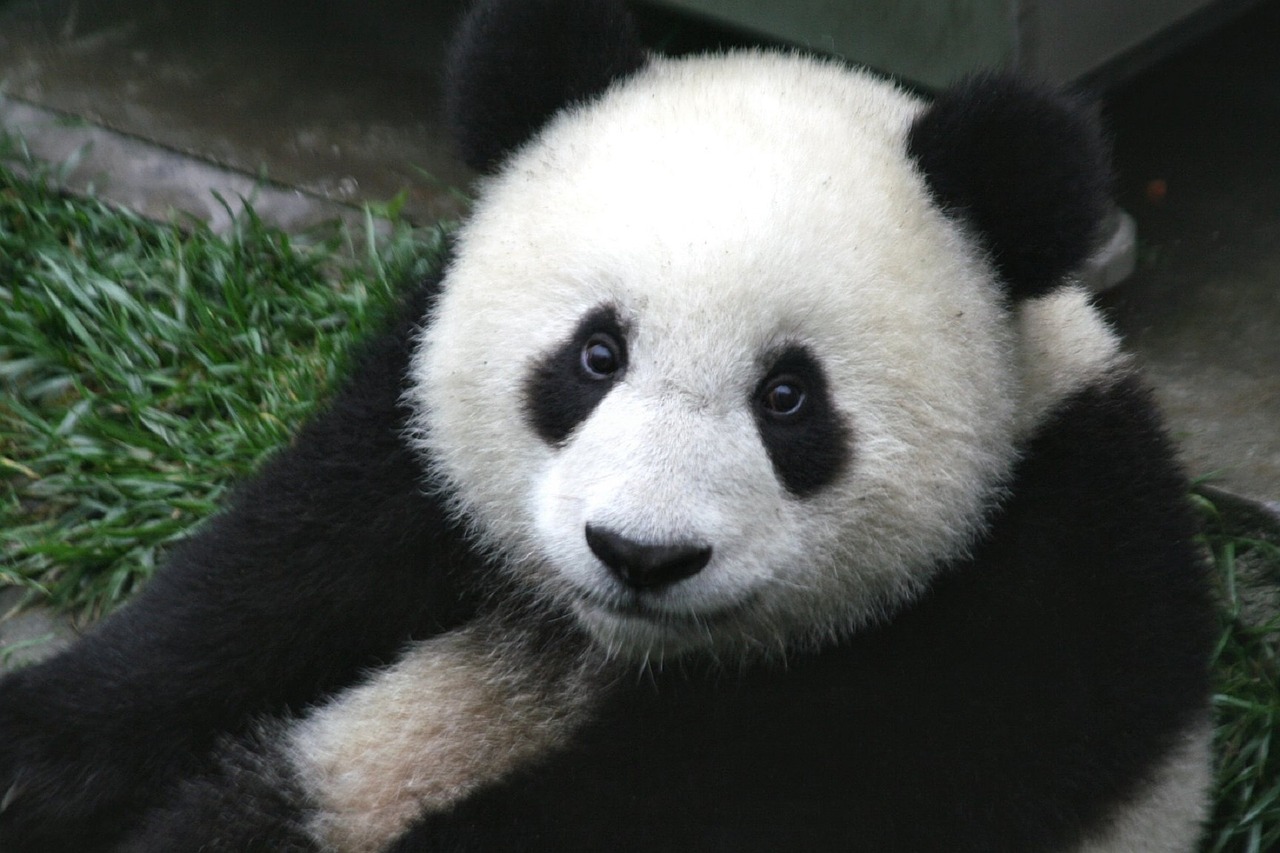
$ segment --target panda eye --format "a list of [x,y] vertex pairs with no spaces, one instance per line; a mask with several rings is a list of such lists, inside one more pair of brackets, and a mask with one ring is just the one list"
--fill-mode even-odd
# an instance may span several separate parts
[[794,375],[783,375],[775,378],[767,383],[760,394],[759,403],[764,412],[774,419],[780,420],[794,417],[802,412],[805,406],[807,396],[803,383]]
[[590,336],[583,346],[580,355],[580,364],[586,376],[591,379],[602,380],[612,377],[621,367],[621,347],[613,336],[606,333],[595,333]]

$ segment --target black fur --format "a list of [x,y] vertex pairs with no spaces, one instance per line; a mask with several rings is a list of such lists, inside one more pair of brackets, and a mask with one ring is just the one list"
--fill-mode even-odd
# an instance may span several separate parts
[[476,560],[434,499],[424,495],[422,466],[400,436],[406,413],[400,402],[413,334],[437,286],[432,280],[409,303],[395,331],[378,339],[355,365],[352,380],[331,404],[234,496],[230,507],[175,550],[167,564],[133,601],[68,651],[43,664],[0,680],[0,798],[12,789],[11,803],[0,815],[0,848],[9,853],[78,853],[106,849],[148,804],[198,763],[221,734],[242,730],[253,716],[296,709],[355,680],[361,668],[392,659],[405,641],[458,625],[470,615],[469,594],[454,577],[477,573]]
[[[970,559],[948,566],[923,598],[890,622],[781,667],[707,671],[673,669],[614,683],[572,745],[467,798],[451,813],[423,818],[395,847],[404,851],[701,850],[1034,851],[1060,849],[1098,827],[1207,708],[1207,656],[1213,626],[1203,571],[1191,542],[1184,484],[1145,392],[1133,379],[1087,389],[1063,405],[1027,446],[1008,500]],[[254,741],[254,720],[292,715],[393,658],[405,644],[474,619],[487,570],[423,484],[422,461],[404,444],[402,391],[415,328],[429,311],[435,282],[421,290],[392,333],[375,342],[335,401],[235,497],[231,508],[183,545],[136,600],[65,654],[0,682],[0,798],[0,849],[12,853],[108,850],[133,832],[130,853],[184,850],[192,833],[213,849],[309,850],[298,824],[306,796],[268,761],[272,746]],[[1086,256],[1106,201],[1102,146],[1089,121],[1052,98],[997,78],[981,78],[939,99],[911,129],[911,149],[940,205],[966,220],[986,244],[1015,298],[1045,291]],[[452,113],[472,165],[490,169],[564,104],[591,96],[644,62],[617,2],[507,0],[480,4],[453,49]],[[847,464],[848,427],[830,409],[821,372],[811,357],[794,351],[782,360],[819,403],[808,425],[756,418],[779,477],[797,495],[823,487],[827,470]],[[626,338],[608,310],[591,314],[573,337],[533,369],[525,387],[530,422],[548,442],[559,443],[591,412],[612,384],[580,373],[581,346],[595,330]]]
[[[552,445],[562,444],[577,426],[590,415],[625,371],[627,358],[626,335],[613,308],[602,307],[588,313],[580,322],[575,332],[558,347],[537,362],[525,383],[525,408],[530,424],[542,438]],[[596,334],[607,335],[618,347],[619,369],[608,377],[590,376],[583,368],[582,353],[589,340]]]
[[[464,800],[454,812],[422,819],[394,848],[399,851],[789,850],[946,851],[1057,851],[1098,826],[1207,708],[1207,655],[1213,628],[1203,568],[1191,541],[1186,489],[1144,390],[1131,378],[1078,393],[1029,442],[1006,504],[969,560],[947,567],[925,598],[886,624],[782,667],[718,671],[672,669],[614,683],[573,745]],[[411,322],[372,352],[332,408],[257,480],[218,523],[196,539],[141,597],[68,654],[0,683],[0,773],[25,787],[0,819],[0,839],[6,852],[108,849],[148,805],[178,794],[124,849],[132,853],[214,850],[312,850],[298,827],[305,796],[268,761],[271,746],[236,740],[210,774],[202,758],[219,730],[242,731],[253,713],[288,710],[354,679],[356,663],[388,659],[400,640],[462,623],[472,610],[444,565],[475,575],[483,572],[417,485],[416,464],[394,435]],[[348,440],[359,445],[359,467],[332,467]],[[246,538],[216,542],[212,537],[233,528]]]
[[[244,736],[224,739],[204,765],[160,799],[158,806],[147,813],[134,833],[112,853],[333,853],[333,848],[316,840],[307,829],[320,808],[295,771],[287,754],[289,729],[298,723],[297,718],[277,718],[255,726]],[[590,641],[563,612],[526,597],[517,597],[484,614],[485,625],[477,630],[478,619],[466,627],[479,650],[518,666],[522,675],[546,686],[567,678]],[[603,668],[592,673],[591,677],[605,683],[609,677]],[[378,674],[371,672],[368,679],[376,680]]]
[[647,62],[626,5],[616,0],[481,0],[464,19],[451,47],[445,108],[464,161],[479,171],[492,171],[511,151],[533,136],[554,113],[564,107],[599,95],[615,80],[636,71]]
[[[801,497],[813,494],[839,477],[848,462],[853,444],[852,431],[831,402],[825,374],[817,360],[804,348],[794,347],[781,354],[756,391],[755,410],[757,427],[776,474],[788,491]],[[778,377],[792,377],[798,387],[804,389],[805,401],[795,416],[782,418],[771,414],[763,407],[761,397],[770,382]]]
[[218,749],[209,771],[186,778],[165,798],[164,805],[147,813],[139,828],[114,853],[280,853],[322,853],[322,849],[305,830],[312,805],[301,783],[294,777],[281,749],[286,731],[285,721],[274,721],[269,725],[257,728],[242,738],[227,739]]
[[909,153],[919,165],[939,206],[967,222],[984,244],[1014,299],[1036,296],[1056,286],[1064,276],[1078,269],[1096,244],[1101,224],[1110,207],[1111,178],[1108,149],[1091,109],[1056,92],[1002,75],[977,75],[944,93],[913,123],[908,140]]
[[393,849],[399,853],[430,851],[820,851],[1031,853],[1064,850],[1106,821],[1107,810],[1134,793],[1182,732],[1205,719],[1213,621],[1204,568],[1192,543],[1186,490],[1144,390],[1133,379],[1080,392],[1029,444],[1008,503],[971,559],[951,567],[920,602],[891,622],[817,655],[792,659],[788,667],[711,675],[669,669],[648,680],[622,682],[571,748],[466,801],[453,813],[425,818]]

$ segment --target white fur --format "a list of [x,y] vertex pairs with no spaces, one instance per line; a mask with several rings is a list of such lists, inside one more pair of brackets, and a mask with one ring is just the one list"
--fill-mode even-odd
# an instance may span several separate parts
[[[980,531],[1016,460],[1017,445],[1064,397],[1123,365],[1116,340],[1079,290],[1065,290],[1006,312],[990,266],[961,228],[935,208],[903,145],[919,101],[869,75],[795,56],[745,53],[680,60],[660,59],[595,103],[564,113],[482,188],[473,219],[462,229],[438,306],[423,333],[413,366],[414,440],[435,462],[440,488],[517,581],[567,605],[605,649],[631,657],[661,657],[695,647],[711,651],[786,650],[859,627],[894,610],[926,584],[938,559],[962,553]],[[493,629],[468,629],[420,644],[391,670],[316,712],[293,734],[292,763],[320,805],[312,832],[333,850],[378,850],[422,812],[441,809],[566,737],[590,706],[591,689],[581,660],[526,659],[518,643],[494,640]],[[779,483],[753,419],[749,401],[773,353],[796,343],[817,356],[836,406],[852,429],[851,462],[834,483],[800,499]],[[527,423],[525,388],[532,365],[567,339],[585,313],[611,305],[628,334],[625,375],[561,448],[547,445]],[[647,616],[624,615],[612,606],[622,593],[584,541],[588,522],[648,542],[698,541],[713,545],[713,559],[702,572],[646,597]],[[1193,796],[1193,747],[1088,853],[1112,852]]]
[[[922,178],[904,154],[905,137],[920,102],[870,75],[796,56],[744,53],[680,60],[660,59],[595,103],[563,114],[482,188],[474,217],[461,232],[439,305],[422,338],[413,369],[418,441],[435,459],[446,489],[486,543],[502,552],[515,576],[572,605],[599,639],[631,655],[656,655],[707,642],[706,620],[728,611],[714,635],[738,647],[777,647],[845,631],[890,611],[923,586],[936,559],[965,551],[1011,468],[1017,380],[1012,338],[989,266],[959,227],[933,207]],[[747,406],[768,352],[793,342],[810,348],[827,372],[835,405],[853,427],[852,463],[837,482],[803,501],[788,494],[773,473]],[[630,332],[627,374],[561,450],[547,446],[527,425],[522,391],[531,365],[569,336],[583,314],[602,304],[614,306]],[[642,540],[710,542],[715,554],[704,571],[651,598],[666,620],[625,616],[596,604],[616,593],[615,584],[584,542],[588,521]]]
[[1074,853],[1190,853],[1198,848],[1203,822],[1209,815],[1211,776],[1212,726],[1206,723],[1195,727],[1173,751],[1164,764],[1153,775],[1150,786],[1131,802],[1122,807],[1117,815],[1102,831],[1079,847]]
[[1019,434],[1025,436],[1041,423],[1056,405],[1073,393],[1100,382],[1112,381],[1126,373],[1130,359],[1121,349],[1119,339],[1093,306],[1086,290],[1077,286],[1060,288],[1041,298],[1026,301],[1019,306],[1017,324],[1023,390],[1017,418]]
[[397,663],[311,713],[291,731],[285,754],[314,807],[307,829],[323,849],[345,853],[370,853],[383,849],[424,813],[445,810],[482,784],[502,778],[524,762],[561,744],[586,714],[597,691],[591,689],[589,664],[572,656],[534,656],[522,647],[519,636],[504,636],[502,628],[484,622],[414,645]]

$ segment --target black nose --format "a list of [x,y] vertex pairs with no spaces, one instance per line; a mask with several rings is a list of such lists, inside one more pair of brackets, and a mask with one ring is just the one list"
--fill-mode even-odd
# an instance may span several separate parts
[[690,543],[662,544],[647,544],[635,541],[610,531],[588,524],[586,528],[586,539],[591,551],[625,583],[635,589],[648,589],[670,584],[693,575],[706,566],[712,556],[712,547]]

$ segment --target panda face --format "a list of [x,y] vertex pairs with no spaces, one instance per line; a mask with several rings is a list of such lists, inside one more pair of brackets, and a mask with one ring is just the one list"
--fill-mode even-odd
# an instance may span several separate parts
[[632,656],[666,656],[694,648],[780,650],[848,631],[891,611],[917,592],[945,558],[962,553],[981,527],[1013,463],[1015,363],[1009,320],[990,266],[965,233],[937,209],[904,147],[920,103],[885,83],[843,68],[793,56],[742,54],[654,62],[595,102],[563,112],[483,186],[413,363],[416,438],[453,505],[519,585],[565,605],[610,650]]

